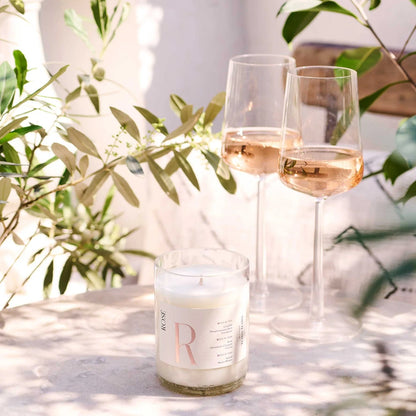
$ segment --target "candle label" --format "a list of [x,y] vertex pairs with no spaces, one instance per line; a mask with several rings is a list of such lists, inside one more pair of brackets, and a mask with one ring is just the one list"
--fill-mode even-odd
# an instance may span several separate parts
[[160,360],[170,365],[182,368],[195,369],[211,369],[224,367],[232,365],[247,357],[248,313],[248,297],[244,296],[235,304],[214,308],[207,309],[185,308],[161,301],[157,302],[157,318],[158,352]]

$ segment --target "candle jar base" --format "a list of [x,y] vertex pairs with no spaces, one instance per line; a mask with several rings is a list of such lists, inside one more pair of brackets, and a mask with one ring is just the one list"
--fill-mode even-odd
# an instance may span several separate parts
[[230,383],[225,384],[216,386],[206,386],[194,387],[183,385],[176,384],[169,381],[158,375],[160,381],[163,386],[175,392],[188,395],[201,396],[210,396],[219,395],[223,394],[228,393],[240,387],[243,383],[245,376],[243,376],[237,380]]

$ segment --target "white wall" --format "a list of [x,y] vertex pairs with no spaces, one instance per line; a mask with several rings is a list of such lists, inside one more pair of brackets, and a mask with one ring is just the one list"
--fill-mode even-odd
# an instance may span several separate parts
[[[110,78],[120,81],[128,89],[130,94],[111,94],[104,104],[105,119],[95,123],[90,121],[84,123],[86,129],[95,133],[98,126],[109,132],[114,126],[106,108],[110,103],[135,115],[131,108],[132,104],[144,105],[158,115],[167,118],[167,125],[175,127],[177,122],[169,107],[169,94],[174,93],[198,107],[206,104],[216,93],[225,89],[228,58],[239,53],[292,53],[280,34],[286,15],[276,18],[276,13],[283,1],[265,0],[203,0],[137,0],[132,2],[132,9],[128,20],[123,26],[104,60]],[[83,15],[89,15],[89,2],[84,0],[44,0],[40,16],[41,29],[47,61],[69,62],[75,67],[80,68],[89,66],[87,49],[63,23],[64,8],[73,8]],[[321,13],[304,32],[295,39],[294,46],[302,42],[315,41],[354,45],[377,45],[371,33],[351,17],[332,13]],[[414,24],[416,9],[409,0],[384,0],[379,8],[368,13],[371,22],[388,47],[400,49]],[[391,149],[394,142],[390,139],[396,129],[398,118],[367,115],[362,120],[364,143],[367,148]],[[416,49],[416,36],[413,36],[408,49]],[[339,0],[340,5],[351,8],[349,0]],[[108,134],[101,139],[106,143]]]
[[[169,107],[169,94],[174,93],[198,107],[206,104],[216,93],[225,89],[228,58],[239,53],[271,53],[290,54],[291,50],[280,35],[286,15],[276,18],[276,13],[283,1],[265,0],[203,0],[137,0],[132,2],[132,10],[128,20],[119,31],[118,37],[106,55],[105,63],[109,76],[122,82],[134,98],[124,95],[112,95],[106,103],[130,111],[132,104],[144,105],[158,115],[167,119],[168,126],[175,126],[177,122]],[[69,62],[78,67],[88,65],[88,55],[86,49],[70,30],[62,25],[64,9],[70,7],[87,16],[89,12],[89,2],[84,0],[44,0],[41,15],[41,28],[47,60]],[[295,39],[293,47],[302,42],[316,41],[352,45],[378,45],[371,33],[351,17],[332,13],[321,13],[302,34]],[[416,16],[416,7],[408,0],[384,0],[376,10],[367,13],[370,21],[377,32],[388,47],[400,49],[414,24]],[[394,133],[400,118],[367,114],[362,119],[363,140],[365,148],[391,150],[394,146]],[[92,124],[94,133],[98,124],[107,130],[113,128],[111,121],[101,119],[99,123],[85,123],[88,132],[88,124]],[[416,35],[409,42],[409,49],[416,49]],[[340,5],[352,9],[349,0],[339,0]]]
[[177,94],[196,107],[204,106],[219,92],[225,90],[226,76],[228,61],[231,56],[245,52],[247,48],[247,41],[246,30],[243,23],[244,17],[244,3],[239,0],[206,0],[202,1],[188,0],[153,0],[148,2],[138,1],[138,12],[144,3],[160,8],[163,16],[160,27],[159,42],[153,50],[154,56],[154,63],[152,83],[146,92],[145,99],[146,105],[160,116],[167,117],[168,125],[172,125],[177,122],[175,116],[171,116],[168,100],[171,93]]
[[[109,104],[119,108],[140,120],[132,105],[143,105],[161,117],[166,117],[168,125],[174,127],[176,120],[169,107],[169,94],[174,92],[196,106],[205,105],[216,93],[225,89],[228,59],[235,54],[260,52],[267,53],[292,53],[281,37],[281,30],[285,17],[274,18],[283,0],[132,0],[132,9],[128,20],[120,29],[116,39],[105,55],[104,62],[108,77],[121,83],[126,88],[121,90],[112,84],[98,85],[103,95],[102,109],[103,118],[84,118],[80,129],[95,140],[97,145],[102,149],[112,141],[112,134],[116,132],[118,126],[108,109]],[[74,8],[79,14],[89,16],[89,0],[44,0],[40,14],[40,27],[46,59],[49,69],[54,70],[66,63],[71,64],[71,68],[61,81],[71,89],[77,86],[75,76],[81,70],[87,70],[89,66],[89,54],[84,44],[64,25],[63,16],[65,8]],[[346,16],[331,14],[321,14],[298,38],[295,43],[310,41],[333,42],[344,44],[367,45],[375,44],[370,34],[353,19]],[[388,46],[399,48],[415,23],[416,9],[409,0],[384,0],[378,10],[369,13],[370,19]],[[364,144],[371,148],[390,149],[398,119],[367,115],[363,119]],[[131,227],[141,225],[143,209],[135,210],[122,203],[118,208],[124,212],[121,222]],[[73,112],[94,114],[88,99],[83,98]],[[130,177],[133,186],[143,192],[143,205],[146,210],[145,187],[142,180]],[[141,247],[141,242],[136,237],[128,243]],[[408,46],[416,50],[416,35]],[[109,6],[114,4],[113,0],[108,0]],[[349,1],[339,1],[347,6]]]

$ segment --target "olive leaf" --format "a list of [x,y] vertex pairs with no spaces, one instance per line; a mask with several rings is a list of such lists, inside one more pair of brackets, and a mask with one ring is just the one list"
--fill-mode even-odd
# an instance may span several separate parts
[[79,162],[79,171],[82,177],[85,177],[89,166],[89,161],[88,154],[87,156],[86,154],[82,156]]
[[66,291],[71,275],[73,266],[72,257],[70,256],[65,263],[62,270],[61,274],[59,278],[59,291],[61,295]]
[[100,104],[98,92],[94,85],[90,84],[86,84],[88,85],[83,85],[84,90],[87,94],[97,113],[98,115],[100,112]]
[[86,280],[90,282],[90,286],[92,285],[93,288],[100,290],[100,289],[104,289],[106,284],[104,280],[102,279],[97,271],[89,269],[88,268],[83,276]]
[[170,96],[170,106],[173,112],[179,117],[181,116],[181,112],[183,107],[186,106],[186,102],[180,97],[178,95],[172,94]]
[[14,244],[22,246],[25,245],[24,241],[19,237],[17,233],[13,232],[12,235],[12,239],[14,243]]
[[28,117],[24,116],[22,117],[16,118],[0,129],[0,133],[1,143],[8,141],[4,139],[5,137],[8,133],[13,131],[20,126],[23,121],[27,119],[27,118]]
[[112,185],[109,190],[105,199],[103,206],[101,210],[101,214],[100,215],[102,220],[104,220],[106,216],[109,211],[111,204],[113,200],[115,187],[116,186]]
[[14,50],[13,53],[14,58],[15,62],[15,72],[17,84],[17,88],[19,89],[20,94],[22,94],[24,85],[28,82],[26,78],[27,72],[27,62],[26,58],[23,53],[19,50]]
[[106,35],[107,31],[108,23],[108,17],[107,13],[106,0],[91,0],[90,6],[99,33],[102,39],[104,39]]
[[199,120],[203,111],[203,108],[200,108],[197,112],[184,123],[179,127],[169,134],[164,138],[164,142],[168,141],[181,135],[185,135],[192,131],[194,127]]
[[115,185],[117,189],[127,202],[131,205],[135,207],[139,207],[140,203],[133,191],[126,180],[120,175],[115,172],[116,171],[111,170],[111,175],[113,179]]
[[111,112],[120,124],[122,128],[124,128],[130,136],[131,136],[136,140],[140,142],[140,133],[138,128],[136,124],[132,118],[127,114],[122,111],[117,109],[113,107],[110,107]]
[[178,166],[179,166],[189,180],[196,189],[200,190],[199,184],[196,176],[192,167],[183,154],[184,153],[182,153],[175,150],[173,152]]
[[89,185],[84,189],[79,197],[80,202],[88,206],[90,205],[91,200],[97,192],[102,186],[108,178],[110,174],[108,170],[103,170],[94,175]]
[[50,158],[47,161],[40,163],[37,164],[32,167],[31,168],[27,175],[28,177],[32,177],[36,175],[37,173],[41,171],[47,166],[57,160],[58,160],[58,157],[54,156]]
[[369,8],[369,10],[372,10],[376,8],[380,5],[381,1],[382,0],[371,0]]
[[80,203],[82,200],[82,204],[87,207],[93,205],[94,201],[93,196],[89,195],[85,195],[86,189],[87,191],[88,186],[86,183],[82,182],[80,183],[79,183],[74,186],[74,190],[77,198]]
[[[174,173],[179,169],[179,166],[177,160],[174,155],[171,159],[166,166],[164,170],[170,176]],[[194,149],[190,146],[178,151],[184,156],[182,157],[187,158],[192,151]]]
[[[43,129],[42,128],[42,127],[38,125],[33,125],[32,123],[32,125],[15,129],[4,135],[0,140],[0,144],[8,142],[13,139],[18,137],[22,137],[26,134],[32,132]],[[0,137],[2,136],[0,133]]]
[[4,143],[2,146],[3,153],[5,157],[5,159],[9,162],[11,162],[7,168],[7,171],[14,172],[20,174],[22,173],[21,164],[20,158],[18,152],[8,143]]
[[10,2],[12,5],[19,13],[24,14],[25,12],[25,6],[23,0],[10,0]]
[[15,244],[20,246],[24,246],[25,244],[26,243],[22,240],[23,239],[19,237],[17,233],[13,232],[12,235],[12,239],[14,243]]
[[237,186],[235,180],[232,175],[228,167],[224,161],[216,154],[208,150],[202,149],[204,150],[200,150],[208,162],[213,168],[218,179],[226,191],[232,194],[236,193]]
[[148,110],[145,108],[137,106],[133,106],[149,123],[155,127],[157,126],[159,131],[163,134],[168,136],[168,131],[164,125],[161,125],[161,120],[156,116]]
[[155,124],[159,123],[159,118],[145,108],[137,106],[134,106],[135,109],[151,124]]
[[152,158],[153,159],[157,159],[162,157],[168,154],[172,151],[173,147],[174,146],[167,146],[163,148],[151,147],[150,147],[139,154],[138,159],[140,162],[145,161],[148,156]]
[[14,96],[14,93],[17,87],[17,82],[16,75],[14,71],[8,62],[3,62],[0,66],[0,114],[3,114],[7,109],[11,103]]
[[203,126],[205,127],[212,123],[215,119],[224,106],[225,102],[226,95],[225,92],[220,92],[214,97],[208,105],[205,112],[204,121]]
[[184,123],[190,119],[192,117],[193,113],[193,105],[185,105],[182,109],[180,115],[181,122]]
[[53,143],[51,147],[52,150],[55,155],[63,162],[70,173],[74,173],[76,170],[76,163],[75,156],[72,152],[68,150],[68,148],[63,145],[59,143]]
[[126,159],[126,165],[130,172],[134,174],[135,175],[140,176],[144,174],[144,172],[139,161],[134,157],[130,155],[128,155]]
[[82,89],[80,85],[79,87],[78,87],[67,95],[65,99],[65,102],[68,103],[80,97],[80,96]]
[[167,173],[150,157],[146,157],[146,161],[152,174],[162,189],[170,199],[172,199],[175,203],[179,205],[179,198],[175,187],[171,179]]
[[54,260],[52,260],[48,266],[47,271],[44,278],[43,285],[43,293],[45,298],[49,298],[51,292],[52,286],[54,267]]
[[67,184],[71,176],[69,171],[66,169],[65,169],[63,174],[62,174],[61,178],[59,182],[59,185]]
[[120,253],[127,254],[132,254],[137,255],[142,257],[146,257],[152,260],[153,260],[157,257],[155,255],[149,252],[143,250],[131,249],[124,249],[120,251],[122,252]]
[[72,144],[79,150],[90,155],[95,157],[101,159],[101,158],[93,142],[84,134],[78,130],[70,126],[67,130],[67,134],[66,139]]
[[8,199],[12,188],[10,179],[8,178],[1,178],[0,181],[0,217],[2,217],[3,210]]
[[57,217],[46,207],[42,205],[40,204],[42,203],[38,203],[36,206],[38,213],[42,217],[51,219],[53,222],[57,222]]

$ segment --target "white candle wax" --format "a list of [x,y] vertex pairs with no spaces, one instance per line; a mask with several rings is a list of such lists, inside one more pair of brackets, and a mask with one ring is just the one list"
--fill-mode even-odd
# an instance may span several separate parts
[[248,281],[243,274],[228,267],[216,265],[191,265],[160,271],[155,282],[155,302],[157,345],[157,373],[164,379],[171,383],[192,388],[227,385],[243,378],[246,374],[248,349],[247,334],[249,287]]

